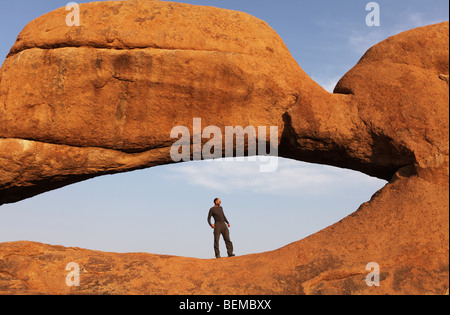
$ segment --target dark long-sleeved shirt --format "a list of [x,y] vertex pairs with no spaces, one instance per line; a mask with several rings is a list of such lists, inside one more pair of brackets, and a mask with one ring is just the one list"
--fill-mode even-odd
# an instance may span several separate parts
[[223,208],[219,206],[220,207],[215,207],[215,206],[211,208],[208,215],[208,222],[211,227],[211,217],[213,217],[215,222],[215,224],[225,222],[228,224],[229,224],[229,222],[226,217],[223,211]]

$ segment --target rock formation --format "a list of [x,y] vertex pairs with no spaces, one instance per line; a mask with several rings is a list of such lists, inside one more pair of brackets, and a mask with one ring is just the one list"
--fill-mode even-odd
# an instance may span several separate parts
[[[388,180],[388,184],[353,214],[321,232],[272,252],[215,261],[142,254],[112,254],[25,242],[0,244],[0,293],[168,294],[441,294],[448,292],[449,262],[449,85],[449,22],[415,29],[390,38],[371,48],[337,85],[334,93],[328,93],[306,75],[292,57],[282,40],[266,23],[247,14],[221,9],[166,2],[138,0],[81,4],[81,27],[68,27],[65,23],[66,11],[60,8],[29,23],[21,33],[0,70],[0,204],[15,202],[54,189],[93,177],[172,163],[169,150],[175,140],[170,138],[171,129],[179,125],[192,127],[192,119],[199,116],[205,125],[226,126],[279,126],[280,157],[347,168]],[[70,288],[65,285],[66,263],[76,260],[82,267],[82,287]],[[366,264],[377,262],[381,269],[381,287],[366,286]],[[223,274],[221,279],[208,277],[209,272]]]

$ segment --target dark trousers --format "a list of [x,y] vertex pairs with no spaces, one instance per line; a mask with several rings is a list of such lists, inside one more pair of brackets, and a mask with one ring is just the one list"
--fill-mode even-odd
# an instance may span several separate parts
[[229,230],[226,224],[224,223],[217,223],[219,224],[215,224],[214,235],[214,246],[215,256],[218,257],[220,256],[219,243],[220,235],[222,235],[226,245],[228,255],[231,255],[233,252],[233,245],[231,241],[230,242]]

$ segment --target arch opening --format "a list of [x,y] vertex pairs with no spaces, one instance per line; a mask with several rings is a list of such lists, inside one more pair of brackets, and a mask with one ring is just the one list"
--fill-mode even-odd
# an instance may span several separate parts
[[[0,227],[2,231],[1,242],[24,240],[110,252],[143,252],[206,259],[214,257],[212,232],[206,221],[207,215],[215,197],[220,197],[226,214],[231,224],[230,233],[238,256],[275,250],[313,234],[337,222],[354,212],[376,192],[384,186],[386,182],[355,171],[279,158],[278,170],[273,173],[259,173],[259,163],[242,158],[238,161],[234,159],[224,159],[167,165],[110,176],[103,176],[54,190],[14,204],[3,205],[0,209],[3,219]],[[220,242],[221,252],[227,253],[222,238]]]

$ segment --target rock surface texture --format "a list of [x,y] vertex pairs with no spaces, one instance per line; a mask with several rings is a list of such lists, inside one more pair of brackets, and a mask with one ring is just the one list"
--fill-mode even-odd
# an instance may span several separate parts
[[[193,117],[202,118],[203,126],[279,126],[279,156],[297,160],[331,165],[355,170],[387,180],[388,184],[352,215],[312,236],[271,252],[219,260],[204,260],[143,254],[114,254],[26,242],[0,243],[0,294],[403,294],[446,294],[449,284],[449,22],[414,29],[392,37],[371,48],[337,85],[334,93],[328,93],[307,76],[292,57],[282,40],[266,23],[245,13],[177,3],[140,0],[81,4],[80,26],[68,27],[65,22],[67,11],[63,8],[49,13],[29,23],[21,33],[0,70],[0,204],[16,202],[50,190],[94,177],[172,163],[170,149],[175,140],[170,138],[171,128],[180,125],[192,128]],[[76,261],[81,267],[81,287],[66,287],[66,265]],[[381,268],[380,287],[368,287],[366,264],[377,262]]]

